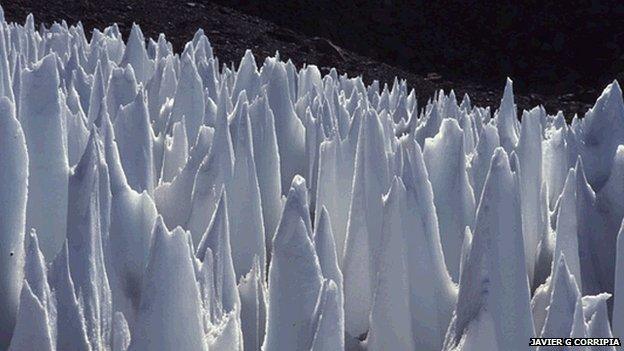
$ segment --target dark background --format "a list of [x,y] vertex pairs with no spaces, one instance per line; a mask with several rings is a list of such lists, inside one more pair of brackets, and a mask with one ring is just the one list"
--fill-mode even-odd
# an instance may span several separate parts
[[499,85],[507,75],[515,77],[516,87],[522,91],[553,92],[560,93],[573,92],[580,87],[590,88],[605,85],[624,69],[624,53],[622,47],[624,43],[624,2],[618,1],[467,1],[363,1],[343,2],[327,0],[266,1],[216,0],[221,3],[270,20],[276,23],[308,34],[326,37],[344,47],[418,73],[437,72],[454,80],[465,79]]
[[359,1],[341,2],[328,0],[258,1],[224,0],[168,0],[134,1],[126,0],[74,1],[52,0],[15,0],[1,1],[7,20],[22,22],[27,14],[33,12],[36,21],[48,24],[65,19],[71,24],[81,20],[88,31],[117,22],[126,36],[133,22],[140,24],[146,37],[155,37],[163,31],[179,51],[198,27],[204,28],[221,62],[237,64],[246,48],[252,48],[259,63],[278,49],[283,59],[292,59],[296,64],[311,63],[319,65],[324,70],[334,67],[351,75],[361,75],[369,82],[373,79],[391,83],[394,76],[405,78],[421,100],[426,99],[437,89],[455,89],[458,96],[468,93],[476,104],[497,107],[506,76],[513,77],[519,108],[526,108],[543,103],[551,114],[563,109],[567,117],[586,111],[607,83],[618,77],[624,78],[624,2],[575,1],[559,2],[527,1],[519,2],[495,1]]

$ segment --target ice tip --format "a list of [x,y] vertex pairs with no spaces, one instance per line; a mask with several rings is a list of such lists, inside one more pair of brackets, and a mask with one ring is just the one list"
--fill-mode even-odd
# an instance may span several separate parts
[[32,69],[26,68],[26,70],[31,71],[37,71],[42,70],[46,72],[52,72],[57,73],[57,56],[55,52],[51,52],[46,55],[38,61],[32,65]]
[[621,88],[617,79],[614,79],[612,83],[610,85],[615,92],[617,92],[620,96],[622,93]]
[[26,234],[25,239],[25,247],[27,251],[28,251],[32,250],[36,248],[38,250],[39,245],[38,244],[38,239],[37,235],[36,230],[35,228],[31,228],[31,230]]
[[329,221],[329,216],[328,211],[325,205],[322,205],[319,216],[319,227],[321,224]]
[[507,76],[505,85],[505,89],[506,91],[509,87],[509,89],[513,89],[513,81],[509,76],[508,78]]
[[255,63],[255,58],[251,49],[246,49],[244,54],[244,58],[246,59],[253,60]]
[[295,191],[299,192],[300,191],[306,187],[306,181],[304,177],[298,174],[296,174],[293,178],[291,184],[291,190],[289,191]]
[[577,157],[576,164],[575,162],[575,167],[574,167],[577,173],[580,172],[584,174],[584,167],[582,157],[580,154]]
[[513,82],[511,78],[507,77],[503,94],[503,96],[502,100],[514,99],[513,98],[514,94],[513,89]]
[[601,94],[598,98],[594,107],[598,104],[599,101],[604,100],[609,101],[618,102],[622,103],[622,91],[618,81],[615,79],[604,88]]
[[503,163],[504,162],[508,164],[509,162],[509,158],[507,152],[505,151],[503,147],[499,146],[494,150],[494,153],[491,160],[491,166],[492,168],[496,167],[500,167]]
[[459,121],[454,118],[444,118],[440,127],[440,131],[442,134],[453,133],[457,134],[459,136],[462,132],[461,128],[459,125]]
[[[562,272],[569,275],[567,262],[565,258],[565,255],[562,251],[557,262],[557,272]],[[563,269],[563,271],[560,271],[560,269]]]
[[307,205],[307,191],[305,178],[297,174],[293,178],[291,185],[286,198],[286,202],[285,206],[284,211],[288,208],[295,208],[301,206],[297,204],[301,204],[303,206]]
[[217,206],[217,211],[220,213],[227,208],[227,193],[225,187],[225,185],[222,185],[220,190],[219,191],[219,200]]
[[394,189],[401,189],[401,186],[404,190],[404,185],[402,180],[400,176],[396,175],[394,175],[391,183],[390,190],[391,192],[393,188]]
[[565,184],[566,184],[569,182],[575,183],[576,174],[576,170],[574,167],[570,167],[570,169],[569,169],[566,177]]
[[168,232],[163,218],[162,215],[158,214],[154,224],[154,229],[153,229],[155,237],[157,236],[155,235],[163,235]]
[[85,148],[74,170],[73,174],[79,178],[82,178],[91,167],[93,167],[97,159],[97,153],[99,152],[98,135],[96,127],[92,126],[90,129],[89,137]]
[[134,36],[133,35],[139,38],[140,39],[142,39],[143,34],[141,30],[139,25],[135,22],[133,20],[133,23],[131,29],[130,36]]

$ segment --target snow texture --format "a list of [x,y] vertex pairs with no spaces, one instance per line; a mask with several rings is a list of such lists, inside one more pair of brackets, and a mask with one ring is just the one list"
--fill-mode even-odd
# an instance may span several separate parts
[[529,337],[624,337],[624,102],[618,81],[609,84],[586,115],[567,125],[562,114],[548,115],[543,107],[518,112],[511,79],[507,80],[499,109],[475,107],[466,94],[459,102],[454,92],[438,91],[429,101],[419,101],[403,79],[384,85],[309,65],[298,67],[276,55],[258,63],[249,49],[237,64],[218,61],[203,30],[198,30],[180,53],[162,35],[146,39],[136,23],[125,42],[117,24],[86,35],[82,24],[53,23],[36,28],[32,14],[22,24],[8,23],[0,17],[0,350],[75,350],[79,351],[208,350],[248,351],[347,350],[527,350]]

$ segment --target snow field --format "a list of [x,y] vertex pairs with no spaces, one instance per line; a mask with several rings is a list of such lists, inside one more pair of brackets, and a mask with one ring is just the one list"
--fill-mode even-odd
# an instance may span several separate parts
[[116,25],[93,31],[89,40],[81,24],[58,23],[37,29],[32,15],[23,24],[7,23],[0,14],[0,350],[253,350],[276,351],[307,350],[527,350],[530,337],[624,337],[624,104],[617,80],[606,87],[589,113],[566,124],[562,114],[549,116],[541,106],[524,112],[518,120],[511,79],[507,81],[499,110],[474,106],[466,95],[459,104],[454,92],[439,92],[430,101],[416,101],[415,93],[400,79],[382,87],[309,65],[299,69],[275,55],[259,65],[248,50],[238,66],[220,63],[201,29],[179,54],[163,36],[146,40],[136,24],[125,41]]

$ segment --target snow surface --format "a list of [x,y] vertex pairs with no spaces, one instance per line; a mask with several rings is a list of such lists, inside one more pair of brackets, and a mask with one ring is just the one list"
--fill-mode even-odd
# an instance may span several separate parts
[[35,19],[29,15],[24,24],[6,23],[0,10],[0,350],[245,350],[284,351],[299,350],[527,350],[529,337],[624,337],[624,104],[617,80],[608,85],[586,116],[567,125],[561,113],[551,117],[541,106],[519,113],[514,100],[513,82],[508,78],[499,109],[474,107],[466,95],[459,104],[454,92],[439,92],[428,101],[418,101],[402,79],[382,86],[311,65],[299,68],[276,55],[259,64],[249,50],[237,65],[218,61],[203,30],[198,30],[181,53],[175,53],[163,34],[147,43],[137,24],[125,42],[116,24],[93,32],[88,40],[81,24],[57,23],[35,29]]

